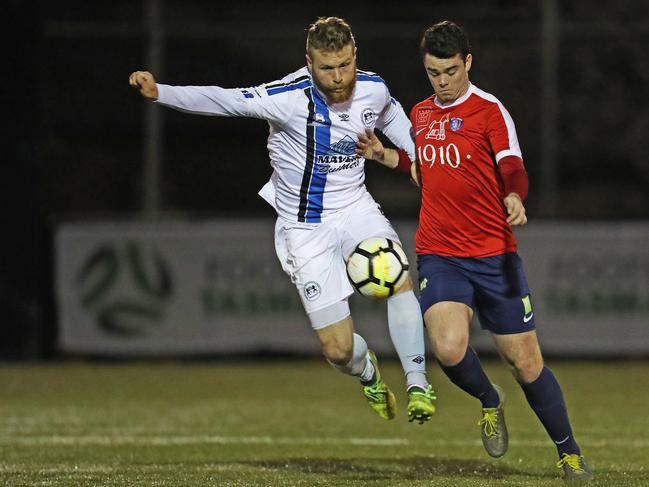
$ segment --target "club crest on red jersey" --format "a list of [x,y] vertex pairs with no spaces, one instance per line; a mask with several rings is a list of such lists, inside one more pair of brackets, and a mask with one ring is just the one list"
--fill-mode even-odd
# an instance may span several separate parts
[[444,117],[439,120],[436,120],[431,123],[429,127],[429,130],[425,137],[426,139],[441,140],[445,140],[446,132],[445,126],[448,121],[449,123],[449,116],[447,113]]
[[450,128],[452,131],[456,131],[460,130],[463,124],[463,119],[458,117],[455,117],[450,119],[450,123],[449,124]]

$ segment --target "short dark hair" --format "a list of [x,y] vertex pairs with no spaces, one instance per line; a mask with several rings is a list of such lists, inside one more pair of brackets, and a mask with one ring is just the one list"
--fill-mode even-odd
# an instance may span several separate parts
[[307,53],[314,49],[322,50],[330,52],[341,50],[350,43],[355,44],[350,25],[344,19],[337,17],[320,17],[309,27],[307,37],[306,47]]
[[464,61],[467,57],[471,50],[469,39],[465,31],[458,25],[451,21],[446,20],[435,24],[430,27],[424,32],[420,45],[420,50],[422,57],[429,54],[438,58],[447,59],[455,56],[459,53]]

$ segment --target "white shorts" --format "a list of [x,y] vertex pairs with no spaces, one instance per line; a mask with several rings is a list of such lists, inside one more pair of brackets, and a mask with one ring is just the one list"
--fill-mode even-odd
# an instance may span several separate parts
[[381,211],[379,206],[368,193],[361,201],[318,224],[308,224],[293,222],[278,218],[275,229],[275,242],[276,252],[283,269],[290,277],[297,288],[306,312],[311,313],[347,299],[354,291],[346,273],[346,260],[360,242],[371,237],[385,237],[400,243],[398,236],[390,223]]

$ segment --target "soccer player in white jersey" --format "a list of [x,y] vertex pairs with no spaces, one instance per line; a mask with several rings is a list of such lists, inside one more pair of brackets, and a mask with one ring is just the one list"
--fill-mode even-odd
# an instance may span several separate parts
[[[410,134],[411,125],[400,104],[392,98],[384,82],[377,74],[357,70],[355,41],[349,25],[338,17],[319,18],[308,30],[306,47],[306,66],[277,81],[243,89],[226,89],[214,86],[170,86],[156,83],[152,73],[138,70],[130,75],[129,83],[146,98],[161,105],[194,114],[251,117],[267,120],[269,124],[268,150],[273,173],[270,180],[260,191],[260,195],[274,207],[278,215],[275,233],[276,252],[284,270],[296,285],[306,312],[321,344],[326,359],[338,370],[359,378],[370,406],[384,419],[393,419],[396,409],[395,397],[382,379],[375,356],[361,336],[355,333],[347,299],[354,291],[346,275],[346,260],[359,242],[371,237],[385,237],[398,242],[399,238],[364,185],[364,151],[356,148],[357,134],[377,128],[415,160],[414,144]],[[424,423],[434,412],[434,391],[426,380],[423,327],[419,306],[409,277],[407,284],[396,294],[388,299],[389,332],[406,374],[409,420]],[[373,160],[393,168],[398,161],[392,160],[393,152],[387,150],[384,154],[372,153]]]

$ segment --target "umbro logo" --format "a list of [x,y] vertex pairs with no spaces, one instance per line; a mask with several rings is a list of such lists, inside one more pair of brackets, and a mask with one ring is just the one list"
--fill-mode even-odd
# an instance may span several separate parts
[[412,360],[414,362],[418,364],[420,364],[425,361],[424,357],[420,356],[418,356]]
[[349,114],[345,113],[343,113],[338,115],[340,120],[341,121],[345,122],[349,121],[350,118]]

